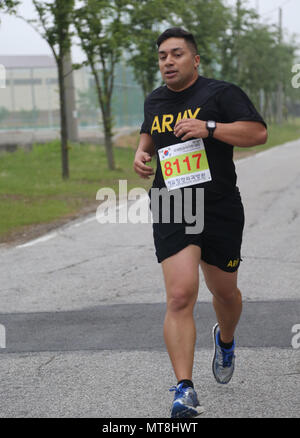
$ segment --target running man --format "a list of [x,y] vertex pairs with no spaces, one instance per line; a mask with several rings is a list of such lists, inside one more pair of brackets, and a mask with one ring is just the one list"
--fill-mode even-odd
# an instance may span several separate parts
[[[230,83],[202,77],[198,73],[200,58],[194,36],[181,28],[169,28],[157,40],[160,73],[165,84],[152,92],[145,100],[144,113],[144,122],[141,128],[139,145],[134,159],[134,168],[141,178],[150,178],[154,173],[152,168],[147,165],[156,154],[157,167],[152,187],[158,189],[167,188],[172,194],[172,186],[183,193],[188,185],[194,192],[199,188],[204,189],[204,227],[201,233],[187,235],[185,221],[178,222],[173,219],[168,224],[161,220],[153,224],[153,233],[157,259],[161,263],[165,282],[167,307],[164,324],[164,339],[178,384],[172,388],[175,394],[170,417],[194,417],[203,412],[194,388],[192,376],[196,335],[193,313],[198,294],[200,265],[206,284],[211,293],[217,321],[212,330],[215,348],[212,366],[214,377],[219,384],[227,384],[233,375],[235,356],[235,332],[242,310],[242,296],[237,284],[237,276],[241,258],[240,254],[244,221],[244,210],[238,187],[233,158],[233,146],[248,147],[264,144],[267,140],[267,131],[265,123],[245,93],[238,87]],[[180,144],[184,153],[177,152]],[[171,202],[171,210],[176,207]],[[173,157],[168,160],[165,155]],[[192,203],[196,200],[193,194]]]

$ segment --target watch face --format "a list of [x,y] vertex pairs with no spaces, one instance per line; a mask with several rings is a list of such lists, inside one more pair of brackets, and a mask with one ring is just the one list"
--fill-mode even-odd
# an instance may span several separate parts
[[207,125],[209,129],[210,128],[215,128],[215,124],[216,125],[214,121],[208,121]]

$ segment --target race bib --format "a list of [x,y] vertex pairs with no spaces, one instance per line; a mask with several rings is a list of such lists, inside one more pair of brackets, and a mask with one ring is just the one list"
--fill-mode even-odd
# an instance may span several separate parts
[[181,143],[180,143],[163,148],[158,151],[163,176],[166,186],[169,191],[201,183],[204,183],[212,180],[204,144],[202,139],[196,139]]

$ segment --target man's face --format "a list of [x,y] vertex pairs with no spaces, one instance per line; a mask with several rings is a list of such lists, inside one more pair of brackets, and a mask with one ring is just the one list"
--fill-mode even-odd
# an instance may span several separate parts
[[180,91],[188,87],[198,76],[198,68],[200,61],[200,56],[193,53],[192,50],[183,38],[169,38],[162,43],[158,49],[159,61],[159,66],[162,77],[167,86],[174,91]]

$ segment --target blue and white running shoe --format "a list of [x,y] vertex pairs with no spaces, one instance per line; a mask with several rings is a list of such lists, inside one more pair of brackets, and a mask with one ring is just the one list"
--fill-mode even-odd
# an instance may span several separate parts
[[221,384],[227,384],[231,379],[234,371],[235,359],[234,351],[235,349],[235,342],[230,350],[224,349],[219,345],[219,340],[220,332],[218,322],[213,328],[213,337],[215,348],[214,356],[212,364],[212,368],[214,376],[217,382]]
[[174,401],[171,410],[171,418],[186,418],[195,417],[199,415],[204,412],[204,408],[199,403],[197,395],[195,391],[192,387],[187,387],[182,383],[178,385],[171,388],[170,391],[175,391]]

